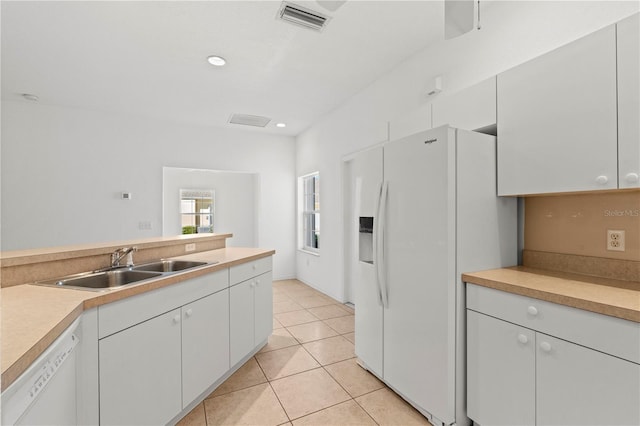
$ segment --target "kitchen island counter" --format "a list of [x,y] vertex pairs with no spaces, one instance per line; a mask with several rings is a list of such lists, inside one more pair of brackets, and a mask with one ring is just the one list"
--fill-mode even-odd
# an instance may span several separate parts
[[636,322],[640,322],[640,282],[609,279],[571,273],[560,272],[521,266],[489,270],[462,274],[462,280],[465,282],[551,302]]
[[159,277],[155,279],[98,292],[67,288],[58,288],[29,284],[8,287],[1,290],[1,343],[0,354],[2,373],[2,390],[6,389],[83,311],[102,305],[157,289],[257,259],[273,255],[276,251],[264,249],[228,247],[171,258],[174,259],[212,262],[216,263]]

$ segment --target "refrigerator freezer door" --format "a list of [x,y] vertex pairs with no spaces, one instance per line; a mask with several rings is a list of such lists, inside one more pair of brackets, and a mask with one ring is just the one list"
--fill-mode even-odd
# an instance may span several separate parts
[[384,178],[388,185],[388,202],[386,207],[385,246],[388,299],[388,308],[384,310],[384,380],[406,398],[447,424],[455,421],[454,402],[455,347],[451,324],[455,319],[455,223],[456,219],[455,200],[455,132],[447,127],[441,127],[387,144],[384,150]]
[[[355,316],[355,332],[358,337],[355,346],[355,353],[368,369],[381,378],[383,373],[383,349],[382,345],[383,319],[383,310],[381,304],[381,298],[375,276],[375,264],[359,261],[357,256],[354,262],[353,285],[355,296],[356,311]],[[373,233],[376,228],[376,221],[375,212],[379,199],[383,168],[382,169],[383,153],[381,146],[361,153],[352,161],[351,170],[351,192],[355,195],[352,219],[358,222],[360,217],[374,217],[373,224]]]

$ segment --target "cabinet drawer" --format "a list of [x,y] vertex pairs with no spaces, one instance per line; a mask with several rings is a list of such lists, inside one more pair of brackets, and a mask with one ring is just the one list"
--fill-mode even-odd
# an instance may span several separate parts
[[139,323],[221,290],[228,287],[228,273],[226,269],[219,271],[138,295],[98,307],[98,321],[99,339]]
[[621,319],[506,292],[467,283],[467,308],[491,316],[591,348],[640,364],[640,323]]
[[254,277],[272,270],[272,257],[270,256],[259,259],[231,267],[229,270],[229,277],[230,285],[234,285]]

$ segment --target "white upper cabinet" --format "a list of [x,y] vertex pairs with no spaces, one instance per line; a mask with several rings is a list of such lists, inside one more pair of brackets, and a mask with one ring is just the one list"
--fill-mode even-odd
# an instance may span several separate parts
[[618,122],[619,178],[619,188],[635,188],[640,187],[640,104],[639,100],[640,92],[640,14],[635,14],[617,24],[618,96]]
[[498,177],[498,195],[517,195],[611,189],[618,188],[616,64],[616,26],[612,25],[500,74],[497,79]]
[[492,77],[470,87],[445,97],[439,98],[433,103],[433,127],[438,127],[447,124],[453,127],[468,130],[474,130],[484,128],[496,124],[496,77]]

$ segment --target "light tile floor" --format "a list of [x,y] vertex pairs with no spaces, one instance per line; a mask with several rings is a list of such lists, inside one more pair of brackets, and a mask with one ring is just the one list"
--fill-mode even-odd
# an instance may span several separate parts
[[179,422],[178,426],[207,425],[429,425],[428,421],[375,377],[357,365],[354,352],[354,310],[296,280],[282,280],[273,283],[274,329],[267,345],[248,361],[193,410]]

